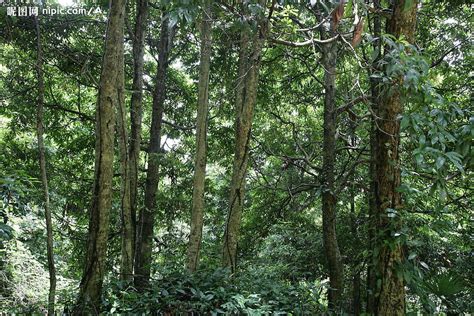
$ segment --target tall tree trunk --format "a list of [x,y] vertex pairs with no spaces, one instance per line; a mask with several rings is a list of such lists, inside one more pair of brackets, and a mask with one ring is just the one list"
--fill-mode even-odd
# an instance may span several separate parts
[[[355,194],[356,190],[355,183],[355,177],[354,175],[351,176],[350,195],[350,208],[351,230],[353,241],[352,243],[354,260],[352,263],[353,267],[352,286],[352,313],[356,316],[360,315],[361,311],[361,294],[360,289],[361,277],[360,262],[357,261],[358,258],[357,253],[361,248],[360,238],[358,232],[358,223],[356,211]],[[356,122],[350,118],[349,125],[350,143],[353,148],[357,147],[356,128]]]
[[[375,179],[376,173],[376,147],[377,145],[375,132],[377,127],[375,123],[372,119],[370,134],[370,153],[371,157],[370,161],[369,170],[370,179],[369,204],[368,242],[369,258],[367,267],[366,312],[372,315],[375,311],[376,274],[374,270],[375,258],[373,251],[375,244],[375,240],[376,236],[375,231],[375,217],[377,207],[376,202],[376,183]],[[380,84],[377,78],[373,77],[374,72],[379,71],[379,61],[382,56],[381,43],[381,20],[379,14],[373,15],[373,36],[376,40],[373,43],[373,48],[377,55],[368,71],[370,80],[371,96],[371,105],[373,113],[377,113],[378,106],[380,95]],[[381,9],[380,0],[374,0],[374,7],[377,11]]]
[[132,86],[132,92],[130,112],[131,122],[131,129],[129,154],[130,176],[130,198],[133,241],[132,255],[134,259],[136,237],[138,200],[137,201],[138,189],[138,183],[141,137],[142,120],[143,84],[144,54],[145,48],[145,39],[148,11],[148,0],[137,0],[136,5],[136,17],[134,31],[132,38],[134,71]]
[[[329,309],[336,311],[341,309],[341,298],[343,290],[343,266],[336,233],[336,209],[337,201],[334,194],[335,188],[335,177],[334,166],[336,155],[336,108],[335,104],[336,84],[337,46],[337,42],[332,42],[322,47],[322,61],[325,73],[324,78],[324,87],[325,91],[324,104],[324,118],[323,127],[324,131],[323,140],[323,165],[322,169],[323,181],[322,204],[323,236],[324,249],[327,260],[329,271],[330,288],[328,294]],[[329,32],[322,30],[321,33],[323,40],[328,34],[329,37],[334,36],[334,23],[332,20]]]
[[[361,311],[361,303],[360,282],[361,284],[359,262],[355,261],[353,264],[353,275],[352,286],[353,290],[352,295],[352,313],[356,316],[360,315]],[[351,211],[351,232],[354,239],[353,245],[354,249],[354,259],[357,258],[356,254],[361,245],[360,244],[357,229],[357,217],[355,209],[355,198],[354,194],[355,190],[354,184],[352,184],[351,187],[350,205]],[[351,121],[350,125],[352,135],[351,138],[351,146],[356,147],[356,140],[354,134],[354,125]],[[355,180],[352,178],[352,182]]]
[[[121,186],[120,196],[121,200],[121,254],[120,279],[126,281],[132,280],[133,276],[133,253],[134,233],[131,209],[130,165],[129,163],[127,117],[125,106],[125,99],[124,92],[125,88],[124,77],[124,67],[118,67],[117,81],[116,86],[117,91],[116,116],[117,123],[116,127],[118,136],[118,140],[120,160]],[[121,50],[118,55],[118,65],[124,65],[124,54],[123,45],[120,48]]]
[[47,240],[47,256],[50,284],[48,298],[48,315],[54,315],[55,303],[56,279],[56,272],[54,260],[53,237],[51,212],[46,164],[44,141],[44,125],[43,121],[44,103],[44,87],[43,64],[43,58],[39,18],[35,17],[35,22],[37,37],[37,65],[36,65],[38,85],[37,116],[37,136],[39,156],[39,162],[41,178],[41,182],[43,187],[44,207],[46,224]]
[[[244,200],[245,180],[249,155],[252,122],[257,93],[258,78],[262,49],[265,42],[268,31],[268,20],[261,18],[258,23],[258,28],[253,37],[252,43],[249,44],[248,29],[242,29],[239,59],[238,82],[236,101],[236,135],[232,177],[230,188],[229,207],[224,236],[223,257],[223,266],[229,267],[233,273],[236,267],[236,259],[238,238],[242,211]],[[252,47],[251,52],[247,52],[248,47]]]
[[123,64],[118,63],[123,60],[120,55],[123,51],[123,32],[125,4],[125,0],[115,0],[110,2],[110,7],[102,68],[96,114],[96,137],[95,160],[95,172],[92,203],[90,214],[87,256],[78,299],[73,314],[82,314],[99,313],[102,285],[105,272],[109,220],[112,198],[112,189],[114,146],[115,110],[119,95],[117,87],[118,76],[123,74]]
[[[398,78],[395,82],[385,88],[379,104],[378,105],[376,139],[376,202],[377,206],[376,223],[376,228],[380,235],[377,239],[376,248],[378,252],[376,265],[377,277],[377,292],[375,296],[375,313],[379,315],[403,315],[405,311],[405,291],[403,279],[397,275],[396,270],[404,260],[403,248],[398,239],[393,235],[401,226],[400,210],[402,206],[401,195],[398,191],[400,184],[400,162],[399,155],[400,125],[399,118],[403,111],[400,87],[403,78]],[[398,38],[403,35],[409,42],[413,42],[416,20],[417,0],[400,0],[394,2],[392,7],[393,11],[391,19],[387,22],[387,33],[391,34]],[[394,218],[389,217],[388,211],[397,213]]]
[[156,202],[156,196],[159,180],[159,168],[160,160],[159,156],[161,147],[161,133],[166,87],[166,77],[168,65],[168,57],[172,38],[168,23],[168,18],[163,11],[162,18],[163,16],[159,45],[159,57],[157,71],[155,88],[153,93],[152,122],[150,130],[150,141],[148,149],[148,165],[146,179],[144,209],[141,210],[138,228],[135,262],[135,284],[138,290],[143,291],[148,285],[150,276],[152,259],[153,233]]
[[360,315],[361,311],[361,305],[360,284],[360,271],[358,270],[354,272],[353,279],[352,307],[352,311],[353,315],[357,316]]
[[191,229],[188,248],[188,257],[187,266],[188,270],[194,272],[198,266],[199,254],[201,244],[203,223],[206,164],[207,134],[208,102],[209,72],[210,68],[211,46],[212,9],[210,0],[202,0],[203,7],[202,11],[201,32],[201,45],[200,70],[198,92],[198,102],[196,132],[196,151],[193,190],[191,221]]

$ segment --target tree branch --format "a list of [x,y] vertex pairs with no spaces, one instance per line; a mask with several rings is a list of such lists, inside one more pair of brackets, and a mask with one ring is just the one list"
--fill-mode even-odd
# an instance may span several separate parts
[[270,42],[277,44],[280,44],[293,47],[302,47],[312,45],[313,43],[320,44],[326,44],[331,43],[339,38],[339,33],[335,36],[327,39],[322,40],[318,39],[312,39],[302,42],[292,42],[274,38],[269,38]]

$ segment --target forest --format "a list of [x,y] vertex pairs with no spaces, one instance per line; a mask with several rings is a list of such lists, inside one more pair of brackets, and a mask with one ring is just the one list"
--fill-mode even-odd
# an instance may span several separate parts
[[0,1],[0,314],[92,315],[471,315],[474,311],[474,153],[474,56],[473,52],[474,6],[469,0],[9,0]]

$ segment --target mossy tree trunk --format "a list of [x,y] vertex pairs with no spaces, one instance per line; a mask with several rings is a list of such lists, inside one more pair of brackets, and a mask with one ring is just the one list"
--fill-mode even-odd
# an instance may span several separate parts
[[[328,298],[329,308],[335,311],[341,309],[341,300],[343,289],[343,266],[336,233],[336,210],[337,200],[335,194],[335,173],[336,145],[336,77],[337,53],[337,42],[335,41],[322,46],[322,61],[324,69],[324,112],[323,127],[324,131],[323,138],[323,160],[322,173],[323,177],[322,202],[323,238],[324,249],[329,271],[330,288],[328,291]],[[331,22],[330,31],[321,30],[322,39],[335,36],[334,27],[334,22]]]
[[[267,19],[263,17],[259,19],[257,29],[254,34],[251,41],[249,34],[250,28],[244,28],[241,32],[241,37],[239,59],[239,66],[237,82],[236,95],[235,147],[233,165],[232,179],[230,185],[229,206],[224,235],[224,240],[222,262],[224,267],[229,267],[233,273],[236,268],[236,264],[237,248],[241,217],[244,202],[245,190],[245,181],[249,156],[252,122],[254,109],[256,102],[259,71],[262,51],[268,32],[269,25]],[[265,1],[260,4],[264,7]]]
[[[401,213],[402,203],[401,194],[398,190],[401,183],[399,148],[400,138],[400,117],[403,113],[402,94],[401,88],[402,78],[396,78],[394,82],[389,86],[384,87],[378,106],[376,122],[376,164],[375,168],[376,202],[376,230],[379,235],[376,239],[376,248],[377,252],[376,263],[377,282],[375,300],[375,314],[382,315],[405,315],[405,287],[404,280],[396,273],[405,259],[402,244],[395,234],[400,228],[402,224]],[[392,16],[387,22],[386,32],[397,38],[404,37],[407,41],[413,43],[416,23],[417,0],[400,0],[392,2]],[[393,218],[390,214],[396,214]]]
[[138,201],[137,197],[138,193],[138,182],[140,154],[143,108],[143,75],[144,65],[145,37],[147,26],[147,20],[149,7],[148,0],[136,0],[136,15],[134,31],[132,35],[133,55],[133,63],[134,67],[132,87],[132,91],[130,111],[131,124],[130,137],[129,157],[130,173],[130,209],[132,224],[133,243],[132,254],[134,258],[136,237]]
[[131,189],[130,166],[128,146],[128,122],[127,113],[125,107],[125,99],[124,66],[124,49],[123,45],[120,47],[121,51],[118,55],[118,70],[116,87],[117,91],[116,114],[116,128],[119,151],[120,161],[121,187],[120,193],[121,209],[121,252],[120,275],[120,279],[124,281],[131,281],[133,278],[133,257],[134,233],[131,206]]
[[47,254],[49,277],[50,284],[48,298],[48,315],[54,315],[55,305],[56,279],[56,272],[54,258],[52,221],[51,212],[49,190],[47,173],[45,152],[44,139],[44,122],[43,118],[44,108],[44,92],[43,57],[39,17],[35,17],[35,23],[37,38],[37,63],[36,67],[37,75],[38,94],[37,105],[37,137],[39,157],[40,175],[43,189],[44,205],[47,239]]
[[[376,232],[375,221],[375,214],[377,213],[376,196],[375,187],[376,189],[376,147],[377,145],[375,132],[377,126],[372,118],[371,124],[370,137],[370,156],[371,156],[369,168],[370,183],[368,217],[368,241],[369,259],[367,267],[366,294],[366,311],[369,315],[374,313],[375,305],[376,277],[375,269],[374,265],[375,263],[373,250],[375,245]],[[371,105],[373,113],[377,113],[378,106],[380,95],[380,87],[378,79],[372,75],[379,70],[379,61],[382,56],[381,33],[382,29],[381,24],[381,19],[379,15],[374,15],[373,20],[373,37],[377,39],[373,42],[372,46],[377,55],[368,71],[368,75],[370,79],[371,99]],[[381,9],[380,0],[374,0],[374,7],[377,11]]]
[[205,201],[204,200],[206,165],[207,133],[207,127],[209,95],[208,91],[209,85],[209,78],[211,49],[212,5],[210,0],[204,0],[202,1],[201,42],[200,71],[198,89],[198,102],[196,132],[196,149],[193,190],[191,221],[191,228],[188,249],[187,266],[188,270],[194,272],[198,266],[199,254],[201,244]]
[[108,237],[109,215],[111,209],[114,149],[115,109],[119,101],[119,92],[117,88],[118,76],[123,75],[123,62],[123,55],[123,35],[125,4],[125,0],[115,0],[110,2],[110,7],[102,68],[96,114],[96,137],[95,160],[95,171],[92,202],[90,213],[87,255],[78,299],[73,313],[77,315],[96,313],[100,313],[101,292],[106,266],[107,244]]
[[138,226],[135,260],[135,285],[139,291],[142,291],[148,286],[151,272],[153,241],[153,236],[156,208],[156,195],[158,190],[161,143],[162,121],[163,117],[166,88],[166,79],[168,66],[169,62],[168,58],[171,45],[172,33],[169,27],[169,21],[165,10],[162,14],[162,21],[158,51],[159,51],[158,63],[155,88],[153,93],[152,120],[150,131],[150,140],[148,150],[148,166],[146,176],[145,196],[144,207],[141,211]]

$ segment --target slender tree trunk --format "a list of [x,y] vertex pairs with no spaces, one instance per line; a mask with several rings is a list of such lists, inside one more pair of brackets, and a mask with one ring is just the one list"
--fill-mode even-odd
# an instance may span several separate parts
[[[124,89],[125,91],[124,74],[124,67],[118,67],[116,90],[117,88],[116,118],[117,122],[116,126],[119,149],[120,161],[121,185],[120,197],[121,199],[121,255],[120,280],[129,281],[133,279],[133,251],[134,233],[131,209],[130,172],[130,168],[128,146],[127,113],[126,115]],[[120,47],[121,51],[118,55],[118,65],[124,65],[124,54],[123,45]]]
[[[358,259],[357,253],[361,248],[361,244],[358,232],[358,223],[356,211],[355,194],[356,190],[355,183],[355,177],[351,175],[350,198],[350,208],[351,228],[351,232],[353,239],[352,245],[354,258],[352,263],[353,267],[352,284],[352,313],[356,316],[360,315],[361,311],[361,293],[360,289],[361,283],[361,277],[360,262],[356,261],[357,257]],[[349,122],[349,128],[351,147],[357,147],[356,128],[356,122],[351,119]]]
[[[361,298],[360,285],[361,281],[360,274],[359,262],[355,261],[353,264],[352,289],[353,287],[352,296],[352,313],[356,316],[360,315],[361,311]],[[353,184],[351,186],[350,208],[351,206],[351,232],[354,239],[353,245],[354,249],[354,255],[356,254],[361,245],[360,244],[357,229],[357,218],[355,204],[355,195],[354,197],[355,188]],[[354,134],[354,125],[351,121],[351,145],[356,147],[356,142]],[[358,257],[356,255],[354,259]],[[354,181],[354,178],[351,180]]]
[[133,49],[134,70],[132,86],[132,92],[130,112],[131,120],[130,149],[129,149],[130,181],[130,198],[133,241],[132,255],[134,259],[137,225],[137,216],[138,202],[137,198],[138,192],[138,182],[141,138],[142,118],[143,108],[142,110],[143,94],[143,75],[144,61],[145,39],[148,11],[148,0],[137,0],[136,5],[136,16],[134,32],[132,37]]
[[[378,110],[376,121],[377,125],[376,136],[376,202],[377,206],[376,223],[377,232],[381,234],[377,241],[376,248],[378,252],[376,265],[377,277],[377,292],[375,296],[375,313],[379,315],[403,315],[405,311],[405,294],[404,281],[396,273],[398,267],[404,260],[403,247],[394,235],[401,225],[400,211],[402,206],[401,195],[398,191],[400,184],[400,166],[399,151],[400,129],[399,118],[403,111],[400,87],[402,79],[398,77],[397,81],[384,90]],[[387,33],[391,34],[398,38],[403,35],[409,42],[413,42],[416,20],[417,0],[400,0],[393,3],[392,17],[387,24]],[[388,211],[397,212],[394,218],[388,216]]]
[[[327,260],[329,271],[330,288],[328,292],[329,309],[336,311],[341,310],[341,298],[343,290],[343,266],[336,233],[336,209],[337,201],[334,194],[335,186],[335,178],[334,165],[336,157],[336,116],[335,112],[336,78],[337,52],[337,42],[325,44],[322,48],[322,61],[325,73],[324,78],[324,87],[325,91],[324,104],[324,119],[323,126],[324,130],[323,141],[323,181],[322,204],[323,234],[323,239],[324,249]],[[323,39],[327,35],[334,36],[333,25],[332,21],[329,33],[322,29],[321,34]]]
[[99,313],[100,307],[102,285],[106,267],[106,260],[109,218],[111,208],[114,148],[115,110],[118,102],[119,92],[117,88],[118,76],[123,74],[123,67],[121,54],[123,53],[123,32],[125,4],[125,0],[115,0],[110,2],[110,7],[103,62],[99,88],[99,95],[97,105],[96,120],[95,172],[92,203],[90,214],[89,231],[87,255],[83,276],[80,287],[80,291],[77,303],[74,310],[74,314],[78,315],[94,313]]
[[152,122],[150,130],[150,141],[148,151],[148,165],[146,179],[144,209],[141,210],[137,238],[137,244],[135,262],[135,284],[138,290],[143,291],[148,285],[151,271],[153,240],[153,234],[156,203],[156,196],[159,180],[159,166],[160,160],[162,117],[163,117],[166,85],[166,77],[168,65],[168,57],[172,38],[168,24],[168,19],[164,11],[163,16],[159,45],[159,57],[155,88],[153,93]]
[[361,282],[360,275],[360,271],[356,271],[353,276],[353,282],[352,305],[352,309],[353,315],[357,316],[360,315],[361,311],[361,305],[360,280]]
[[37,113],[37,135],[41,180],[43,188],[44,206],[46,224],[47,240],[47,256],[50,284],[48,298],[48,315],[54,315],[55,303],[56,279],[56,272],[54,259],[53,238],[52,223],[50,203],[48,183],[45,154],[44,137],[43,138],[44,130],[43,114],[44,110],[44,87],[43,64],[43,57],[41,39],[40,25],[38,17],[35,17],[35,22],[37,37],[37,68],[38,90]]
[[[370,152],[371,158],[369,168],[370,181],[369,204],[368,240],[369,258],[367,268],[366,312],[369,314],[373,314],[375,310],[376,274],[374,270],[375,258],[373,251],[375,244],[375,240],[376,236],[375,231],[375,216],[377,207],[376,202],[376,183],[375,179],[376,173],[376,147],[377,145],[375,132],[376,128],[375,122],[372,120],[371,124],[370,139]],[[377,78],[373,77],[372,74],[380,69],[378,64],[382,54],[381,47],[381,23],[380,16],[376,14],[373,17],[373,35],[376,39],[373,44],[373,49],[377,52],[377,56],[372,63],[372,67],[367,71],[370,79],[371,95],[371,105],[373,113],[377,113],[380,94],[380,84]],[[381,9],[380,0],[374,0],[374,7],[377,11]]]
[[[370,147],[371,145],[370,151],[371,159],[369,167],[369,174],[371,179],[370,184],[368,218],[368,247],[369,255],[367,268],[366,293],[366,311],[369,315],[374,313],[375,309],[376,274],[374,269],[376,262],[376,257],[373,251],[376,243],[375,222],[376,224],[375,217],[377,208],[376,201],[376,182],[374,181],[376,176],[376,146],[377,144],[375,134],[376,127],[374,123],[371,124]],[[372,110],[376,111],[378,102],[376,94],[376,87],[377,83],[371,83],[372,89]]]
[[[236,259],[238,238],[242,211],[244,200],[245,182],[249,153],[253,113],[256,101],[259,69],[262,49],[268,32],[268,23],[265,19],[261,19],[258,23],[258,28],[250,45],[247,32],[250,30],[243,30],[241,34],[241,39],[239,59],[238,83],[236,101],[236,136],[232,178],[230,187],[229,208],[224,235],[223,258],[223,266],[229,267],[233,273],[236,267]],[[248,46],[252,48],[250,53],[247,52]]]
[[202,0],[203,5],[201,27],[201,46],[200,69],[198,92],[198,100],[196,140],[196,152],[193,191],[191,222],[191,229],[188,248],[188,257],[187,266],[188,270],[194,272],[198,266],[199,254],[201,244],[203,223],[206,164],[207,134],[208,102],[209,72],[210,68],[211,46],[212,9],[210,0]]

